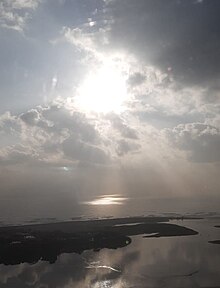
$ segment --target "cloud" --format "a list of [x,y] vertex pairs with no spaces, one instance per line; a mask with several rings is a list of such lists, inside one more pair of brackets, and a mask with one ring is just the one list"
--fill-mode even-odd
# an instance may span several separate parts
[[[18,161],[31,159],[43,161],[85,161],[97,163],[107,163],[112,156],[120,159],[124,155],[140,152],[150,143],[149,126],[156,130],[159,136],[166,127],[166,135],[170,140],[170,150],[178,147],[191,155],[191,160],[201,159],[210,161],[210,156],[203,157],[199,154],[210,154],[209,147],[214,147],[218,137],[207,132],[202,136],[198,133],[198,142],[193,136],[191,125],[199,123],[218,129],[219,122],[218,115],[219,85],[214,82],[218,74],[216,49],[218,32],[213,23],[218,23],[216,11],[218,4],[205,1],[196,6],[194,1],[170,1],[166,3],[161,0],[139,1],[135,3],[131,0],[113,1],[99,1],[86,5],[69,1],[58,1],[52,10],[48,13],[49,1],[40,10],[32,29],[37,45],[47,39],[50,45],[41,49],[45,55],[39,58],[40,65],[51,63],[41,75],[41,69],[35,71],[32,76],[41,76],[40,87],[44,88],[38,91],[33,85],[25,62],[21,61],[17,66],[26,68],[16,71],[17,75],[24,74],[23,81],[34,90],[32,98],[36,99],[43,94],[49,99],[50,90],[60,89],[62,75],[65,79],[66,68],[57,73],[58,61],[62,62],[65,54],[65,66],[69,63],[70,75],[65,95],[62,89],[53,94],[53,104],[36,106],[28,103],[29,108],[16,113],[7,113],[1,116],[0,123],[1,148],[8,157]],[[106,59],[112,61],[124,76],[128,98],[125,102],[125,111],[120,115],[111,114],[103,116],[83,114],[74,106],[74,95],[86,75],[105,64]],[[13,19],[17,14],[25,22],[17,25],[23,30],[26,22],[41,1],[29,1],[7,0],[0,4],[1,13],[11,13]],[[39,36],[40,18],[49,18],[49,28],[45,27],[45,35]],[[32,69],[38,64],[38,57],[31,57],[40,52],[31,45],[28,50],[35,51],[28,56],[30,60],[35,58]],[[17,99],[25,94],[29,95],[30,91],[19,90],[13,93]],[[187,133],[191,136],[190,147],[182,145]],[[78,11],[80,17],[74,20],[69,11]],[[188,132],[181,136],[180,129]],[[206,149],[201,145],[204,141],[207,145]],[[4,17],[1,23],[8,23]],[[10,99],[10,109],[14,105]],[[23,49],[21,45],[18,56]],[[59,101],[55,98],[61,94]],[[197,156],[195,148],[199,147]],[[81,71],[77,66],[84,67]],[[13,62],[18,61],[15,56]],[[12,64],[12,71],[16,70]],[[152,150],[154,145],[152,139]]]
[[118,140],[118,145],[116,149],[118,156],[123,156],[127,154],[133,152],[131,153],[136,153],[140,152],[141,145],[131,141],[127,141],[123,139],[122,138],[119,142]]
[[141,84],[145,82],[146,78],[147,77],[143,74],[139,72],[137,72],[135,73],[129,77],[128,81],[127,81],[129,85],[133,87]]
[[0,117],[0,133],[1,137],[0,156],[0,162],[5,165],[8,164],[19,164],[24,163],[40,165],[46,165],[50,164],[66,166],[77,161],[87,162],[91,164],[109,164],[113,155],[109,155],[109,149],[98,129],[95,126],[85,115],[72,108],[65,107],[66,101],[64,101],[59,104],[54,104],[46,107],[42,106],[38,106],[16,116],[7,112]]
[[111,113],[113,114],[108,114],[106,117],[106,119],[110,120],[111,123],[113,128],[120,132],[121,136],[125,138],[134,139],[138,139],[138,134],[136,130],[128,126],[123,118],[118,115]]
[[157,67],[164,71],[170,70],[176,80],[182,84],[193,85],[197,84],[204,86],[211,82],[216,82],[220,74],[220,70],[216,63],[219,59],[218,47],[220,43],[218,26],[220,25],[218,12],[220,5],[219,1],[204,1],[199,5],[195,5],[195,0],[183,1],[172,1],[152,0],[148,1],[142,0],[135,2],[131,0],[123,0],[109,3],[109,8],[112,12],[112,16],[114,20],[111,26],[109,38],[110,45],[118,49],[125,49],[135,54],[144,62]]
[[48,121],[52,123],[49,130],[59,133],[65,129],[69,129],[67,130],[70,131],[70,134],[74,134],[76,138],[80,138],[83,141],[93,143],[99,143],[99,137],[98,133],[92,124],[90,124],[85,114],[82,113],[73,108],[73,110],[65,107],[65,99],[64,102],[60,104],[51,105],[42,109],[42,116]]
[[105,152],[101,149],[97,147],[84,143],[80,141],[76,141],[75,137],[70,137],[63,142],[63,148],[64,154],[68,157],[72,158],[72,159],[95,164],[107,164],[109,161],[109,159]]
[[39,122],[40,118],[40,114],[38,110],[36,109],[32,109],[26,112],[27,113],[23,113],[20,115],[20,119],[24,121],[25,123],[29,125],[33,125],[33,126],[37,124]]
[[22,32],[25,27],[27,21],[30,17],[32,11],[36,9],[41,1],[42,0],[4,0],[4,1],[0,3],[0,26],[4,28],[12,29],[17,31]]
[[190,123],[188,124],[181,124],[173,129],[166,129],[165,133],[168,138],[174,146],[182,150],[187,151],[190,160],[196,162],[216,162],[220,161],[220,152],[219,148],[220,146],[220,132],[219,128],[203,123]]
[[76,49],[78,49],[83,52],[92,54],[92,56],[97,58],[98,60],[102,59],[102,52],[108,44],[108,30],[109,30],[108,26],[109,24],[107,23],[102,27],[95,30],[90,27],[89,28],[85,27],[79,28],[79,27],[71,29],[72,28],[67,27],[63,27],[61,34],[63,34],[64,38],[69,42],[74,45]]
[[64,36],[66,39],[79,49],[81,50],[85,50],[91,52],[92,52],[96,51],[95,46],[94,48],[95,44],[93,39],[94,35],[91,33],[85,34],[82,29],[78,28],[71,29],[66,27],[63,30]]
[[35,150],[28,146],[18,145],[12,145],[0,151],[0,163],[4,165],[8,165],[29,163],[35,163],[40,160],[38,157],[39,156]]
[[159,129],[175,127],[180,124],[194,123],[199,122],[216,126],[213,123],[218,121],[219,107],[219,97],[218,86],[212,87],[213,86],[207,87],[195,86],[191,87],[186,85],[184,86],[179,85],[178,82],[173,79],[169,72],[165,73],[155,67],[141,64],[137,59],[130,68],[127,83],[129,92],[132,96],[127,104],[127,106],[131,114],[142,123],[147,123]]
[[[120,114],[111,113],[104,115],[91,115],[79,111],[75,106],[74,97],[69,97],[65,99],[60,97],[56,99],[48,106],[37,106],[16,116],[8,112],[1,116],[0,123],[3,148],[9,146],[14,147],[16,156],[11,154],[12,148],[4,150],[4,154],[9,158],[27,161],[54,162],[71,161],[83,161],[96,164],[107,164],[113,159],[119,159],[128,154],[141,154],[144,147],[149,146],[151,141],[154,150],[154,140],[150,141],[149,128],[150,126],[157,130],[157,135],[162,134],[161,130],[166,128],[166,138],[170,138],[170,151],[176,147],[189,152],[192,161],[208,162],[213,161],[209,156],[211,147],[215,147],[213,135],[207,133],[206,138],[210,137],[210,141],[200,138],[208,143],[206,148],[201,148],[193,138],[190,148],[180,144],[181,140],[173,140],[178,129],[190,129],[190,123],[203,123],[217,128],[219,108],[216,101],[206,99],[204,95],[208,94],[209,89],[194,87],[181,87],[171,79],[169,73],[164,73],[157,68],[142,64],[134,57],[128,57],[127,65],[128,69],[122,67],[123,73],[126,73],[128,96],[125,111]],[[26,156],[24,150],[13,146],[14,143],[31,148]],[[119,56],[118,61],[124,62]],[[196,155],[196,147],[199,147]],[[202,153],[208,155],[202,157]]]
[[6,112],[0,116],[0,131],[5,133],[12,134],[17,132],[21,132],[22,128],[22,124],[21,122],[16,116],[12,115],[11,114],[10,112]]

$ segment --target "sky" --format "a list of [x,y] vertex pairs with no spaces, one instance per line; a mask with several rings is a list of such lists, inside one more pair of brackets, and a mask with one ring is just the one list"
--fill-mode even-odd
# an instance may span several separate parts
[[82,203],[82,207],[74,208],[79,215],[90,206],[110,204],[112,214],[121,209],[123,204],[137,214],[139,210],[147,212],[155,209],[188,211],[189,206],[194,210],[216,210],[220,202],[219,190],[220,152],[220,98],[219,85],[220,67],[220,20],[219,16],[220,2],[215,0],[52,0],[3,0],[0,4],[0,194],[3,209],[2,218],[6,212],[14,217],[25,209],[31,214],[33,210],[39,211],[44,204],[47,212],[51,200],[55,212],[60,215],[66,210],[72,210],[75,204]]

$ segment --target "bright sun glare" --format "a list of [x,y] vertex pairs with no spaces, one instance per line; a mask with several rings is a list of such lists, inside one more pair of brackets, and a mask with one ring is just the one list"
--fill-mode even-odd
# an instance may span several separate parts
[[123,74],[119,67],[117,67],[113,61],[105,61],[100,68],[93,72],[90,72],[78,90],[78,94],[76,98],[76,103],[79,108],[86,111],[91,111],[101,113],[106,113],[111,112],[119,113],[123,111],[123,104],[127,97],[126,78]]

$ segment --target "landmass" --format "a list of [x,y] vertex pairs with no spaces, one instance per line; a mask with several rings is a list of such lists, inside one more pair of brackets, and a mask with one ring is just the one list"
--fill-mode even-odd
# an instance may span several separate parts
[[214,244],[220,244],[220,240],[211,240],[213,241],[209,241],[209,243]]
[[145,237],[163,237],[184,236],[195,235],[199,233],[189,228],[169,223],[170,218],[164,217],[128,217],[124,218],[118,218],[91,220],[81,220],[55,223],[37,224],[18,226],[0,227],[0,264],[13,265],[23,263],[35,263],[40,260],[42,260],[54,263],[59,255],[63,253],[81,253],[86,250],[91,250],[98,251],[104,248],[115,249],[129,245],[132,241],[131,237],[135,235],[142,235]]

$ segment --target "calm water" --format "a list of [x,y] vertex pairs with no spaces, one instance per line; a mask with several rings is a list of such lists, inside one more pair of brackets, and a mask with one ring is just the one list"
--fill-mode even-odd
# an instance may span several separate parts
[[[188,215],[186,214],[201,216],[207,215],[210,216],[210,213],[204,213],[199,211],[219,211],[219,202],[214,199],[210,200],[193,198],[170,198],[152,199],[141,197],[131,197],[124,195],[120,195],[116,194],[112,195],[101,195],[91,196],[88,200],[88,194],[84,198],[81,194],[77,196],[73,193],[66,193],[64,192],[56,194],[50,193],[32,193],[30,190],[30,193],[21,193],[17,195],[0,195],[0,226],[5,225],[9,225],[33,223],[39,223],[55,221],[62,221],[74,219],[80,217],[84,219],[101,217],[104,218],[111,216],[118,217],[148,215],[163,215],[167,216],[166,212],[169,211],[168,215]],[[220,213],[214,213],[220,217]]]
[[220,239],[220,229],[213,226],[220,223],[220,219],[205,219],[203,220],[197,220],[171,221],[173,222],[197,230],[200,234],[195,236],[179,237],[155,238],[143,238],[142,235],[132,237],[131,244],[123,248],[119,248],[115,250],[104,249],[99,251],[86,251],[81,254],[62,254],[54,264],[41,261],[35,264],[31,265],[25,263],[13,266],[0,265],[0,287],[11,287],[15,288],[20,287],[24,288],[28,287],[47,288],[63,287],[67,288],[78,287],[108,288],[140,287],[220,287],[220,245],[209,244],[208,241],[213,240]]

